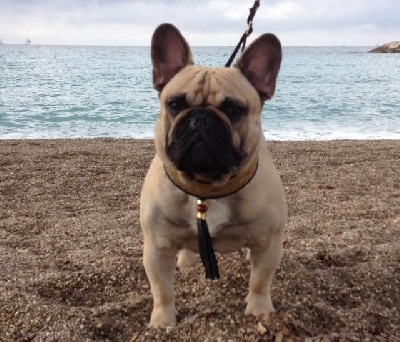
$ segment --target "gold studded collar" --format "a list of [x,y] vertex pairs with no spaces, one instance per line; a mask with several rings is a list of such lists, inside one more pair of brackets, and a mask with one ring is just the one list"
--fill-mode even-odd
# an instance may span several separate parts
[[200,199],[215,199],[228,196],[237,192],[246,186],[253,178],[257,171],[258,165],[257,159],[246,171],[230,178],[224,186],[218,187],[210,183],[204,183],[196,181],[190,184],[188,184],[182,180],[175,168],[164,165],[165,173],[174,185],[186,193]]

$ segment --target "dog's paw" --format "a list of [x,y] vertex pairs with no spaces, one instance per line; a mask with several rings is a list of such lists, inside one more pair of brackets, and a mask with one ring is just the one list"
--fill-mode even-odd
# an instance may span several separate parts
[[176,310],[174,305],[169,305],[167,306],[162,306],[153,308],[149,325],[149,327],[155,328],[159,328],[174,327],[176,324]]
[[269,317],[270,313],[275,311],[270,296],[266,296],[265,294],[257,294],[249,293],[249,294],[246,299],[247,304],[245,312],[246,315],[250,315],[257,316],[262,315],[268,317]]
[[185,249],[179,251],[177,262],[177,266],[181,269],[189,268],[194,266],[196,262],[196,255],[192,251]]

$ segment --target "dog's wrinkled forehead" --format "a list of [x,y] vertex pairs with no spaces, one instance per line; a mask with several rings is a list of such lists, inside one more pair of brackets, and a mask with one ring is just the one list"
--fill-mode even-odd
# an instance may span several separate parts
[[184,94],[186,102],[191,106],[207,105],[216,106],[220,105],[226,98],[234,98],[246,105],[253,101],[258,102],[259,98],[258,94],[252,86],[238,70],[231,68],[215,68],[203,66],[190,65],[181,70],[166,86],[161,95],[163,97],[169,97]]

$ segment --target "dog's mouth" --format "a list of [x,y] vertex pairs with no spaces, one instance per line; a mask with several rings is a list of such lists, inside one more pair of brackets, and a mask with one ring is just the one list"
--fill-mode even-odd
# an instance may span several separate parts
[[167,145],[166,152],[168,157],[177,169],[182,172],[185,178],[204,183],[224,183],[236,169],[239,165],[242,159],[242,155],[234,148],[230,131],[224,122],[209,109],[200,108],[192,111],[177,124],[174,130],[171,143]]
[[233,153],[229,157],[229,153],[225,154],[219,153],[218,149],[209,145],[205,140],[200,140],[193,144],[192,148],[189,148],[186,154],[181,159],[179,163],[175,164],[178,170],[183,172],[185,176],[191,180],[195,180],[202,183],[213,183],[226,178],[223,176],[230,175],[237,168]]

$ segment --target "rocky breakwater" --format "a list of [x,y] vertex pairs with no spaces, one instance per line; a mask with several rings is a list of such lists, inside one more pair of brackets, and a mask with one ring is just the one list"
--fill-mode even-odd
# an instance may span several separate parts
[[388,43],[387,43],[377,47],[371,50],[370,52],[375,53],[400,53],[400,41],[396,41]]

